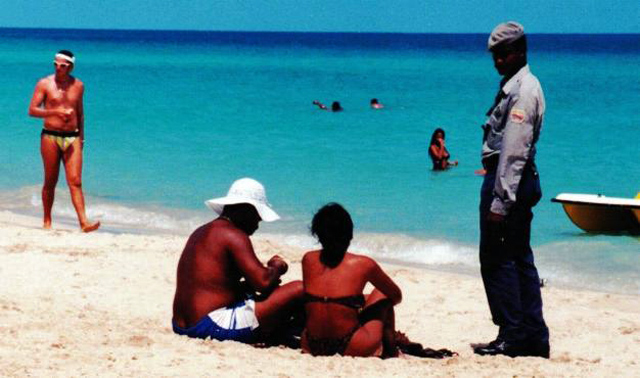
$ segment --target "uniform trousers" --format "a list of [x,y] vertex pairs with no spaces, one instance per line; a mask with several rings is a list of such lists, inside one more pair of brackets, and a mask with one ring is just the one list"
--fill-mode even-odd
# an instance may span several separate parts
[[496,175],[495,171],[488,171],[484,178],[481,190],[480,215],[480,262],[483,281],[493,321],[499,328],[499,338],[514,344],[525,342],[548,343],[549,333],[543,317],[539,275],[536,268],[530,242],[530,230],[533,217],[532,208],[541,199],[541,191],[539,177],[535,168],[527,164],[523,172],[516,196],[516,202],[510,209],[504,222],[489,222],[487,218],[494,196],[493,192]]

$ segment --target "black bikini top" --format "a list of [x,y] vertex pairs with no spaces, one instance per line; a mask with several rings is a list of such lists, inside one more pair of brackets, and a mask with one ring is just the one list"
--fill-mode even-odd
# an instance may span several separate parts
[[330,303],[342,305],[357,310],[359,310],[364,307],[365,303],[365,298],[363,294],[353,295],[352,296],[334,297],[318,296],[308,293],[304,293],[304,298],[306,302],[313,302]]

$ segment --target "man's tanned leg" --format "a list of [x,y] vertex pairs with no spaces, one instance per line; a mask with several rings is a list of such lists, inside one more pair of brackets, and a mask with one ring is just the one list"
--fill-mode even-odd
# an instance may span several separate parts
[[302,281],[294,281],[279,287],[272,292],[265,301],[256,302],[256,316],[260,324],[260,329],[263,335],[268,336],[270,332],[282,325],[288,320],[293,311],[297,308],[302,306],[303,290],[303,286]]
[[43,221],[43,229],[51,229],[52,219],[51,213],[54,200],[56,187],[59,175],[61,154],[59,149],[55,142],[45,137],[41,137],[41,154],[43,162],[44,172],[44,182],[42,190],[42,198],[44,214]]
[[70,190],[71,199],[77,214],[80,225],[83,232],[90,232],[95,230],[100,226],[100,222],[89,223],[86,216],[84,198],[82,190],[82,148],[80,139],[78,137],[67,149],[63,154],[64,163],[67,182]]

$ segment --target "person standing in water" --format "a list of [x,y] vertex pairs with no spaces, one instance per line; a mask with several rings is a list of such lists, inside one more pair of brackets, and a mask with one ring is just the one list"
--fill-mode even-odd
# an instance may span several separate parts
[[38,81],[31,100],[28,112],[30,116],[44,119],[40,147],[44,168],[44,183],[42,191],[42,198],[44,213],[43,228],[51,229],[52,219],[51,214],[61,161],[63,163],[73,205],[76,211],[81,230],[85,232],[90,232],[99,228],[101,222],[91,222],[87,219],[81,178],[82,172],[84,135],[84,121],[83,102],[84,86],[82,81],[70,75],[76,63],[73,53],[67,50],[61,50],[56,54],[53,63],[56,72]]
[[449,162],[450,155],[445,145],[445,131],[441,128],[437,128],[433,133],[431,139],[429,147],[429,156],[431,157],[433,164],[433,170],[437,171],[444,170],[452,166],[458,166],[458,161]]

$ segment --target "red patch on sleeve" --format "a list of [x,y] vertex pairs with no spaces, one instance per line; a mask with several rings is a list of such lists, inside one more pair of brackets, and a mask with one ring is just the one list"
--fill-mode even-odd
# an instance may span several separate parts
[[523,110],[515,108],[511,110],[510,115],[510,119],[512,122],[520,124],[524,122],[525,118],[525,113]]

